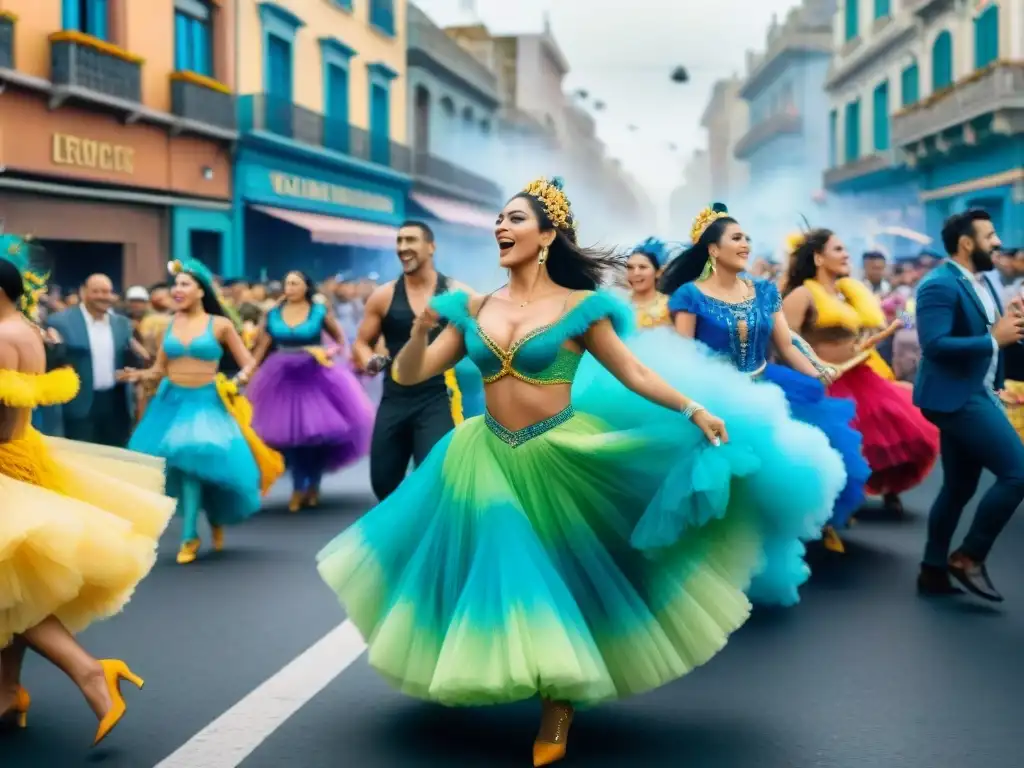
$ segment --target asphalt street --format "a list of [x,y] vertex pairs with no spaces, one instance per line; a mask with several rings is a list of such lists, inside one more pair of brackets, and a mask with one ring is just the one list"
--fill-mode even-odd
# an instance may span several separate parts
[[[1014,520],[991,558],[992,576],[1008,597],[1004,607],[994,609],[965,598],[941,601],[918,599],[913,589],[927,508],[939,481],[934,477],[906,499],[907,519],[890,522],[868,513],[846,536],[847,555],[812,552],[813,575],[800,606],[786,611],[759,611],[708,666],[652,694],[577,714],[565,766],[670,768],[1017,768],[1021,767],[1024,659],[1024,520]],[[318,578],[312,561],[317,550],[373,503],[362,464],[335,479],[320,510],[293,515],[284,510],[284,490],[275,493],[258,519],[229,532],[227,551],[184,567],[175,564],[177,524],[165,536],[159,564],[122,615],[89,629],[81,639],[99,657],[123,658],[147,681],[144,691],[127,690],[128,714],[109,740],[96,750],[88,749],[97,724],[73,685],[46,663],[32,657],[24,681],[35,699],[27,731],[0,733],[0,765],[4,768],[153,768],[326,635],[345,619],[335,599]],[[538,704],[452,711],[402,697],[378,679],[362,656],[250,749],[227,761],[216,743],[186,768],[465,768],[528,766],[538,715]]]

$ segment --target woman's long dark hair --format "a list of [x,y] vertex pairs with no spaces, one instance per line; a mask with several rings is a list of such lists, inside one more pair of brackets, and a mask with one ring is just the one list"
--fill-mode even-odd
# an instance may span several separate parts
[[0,258],[0,289],[9,300],[16,305],[24,293],[24,283],[21,273],[15,265],[6,259]]
[[802,243],[793,251],[790,257],[783,294],[787,295],[793,290],[803,285],[806,280],[815,278],[817,273],[814,257],[816,253],[822,253],[834,233],[830,229],[818,228],[808,231]]
[[[304,298],[310,305],[314,305],[314,300],[317,292],[313,281],[307,273],[297,269],[290,269],[285,274],[285,279],[289,275],[294,274],[304,281],[306,288]],[[281,303],[283,305],[286,299],[282,294]]]
[[[662,293],[670,295],[687,283],[692,282],[700,276],[710,256],[709,249],[710,245],[719,243],[728,225],[739,223],[731,216],[723,216],[712,221],[700,236],[698,242],[670,261],[665,268],[657,289]],[[723,213],[726,207],[716,204],[712,209]]]
[[573,290],[594,290],[604,282],[609,273],[622,270],[625,263],[623,256],[614,250],[580,246],[577,242],[571,214],[566,230],[556,227],[550,219],[542,202],[528,193],[523,192],[516,195],[511,199],[521,198],[527,201],[537,218],[542,232],[555,231],[557,236],[550,246],[546,264],[549,276],[558,285]]
[[183,272],[197,283],[203,291],[203,296],[201,300],[202,309],[209,315],[214,316],[226,317],[228,316],[224,308],[219,299],[215,288],[197,275],[191,272]]

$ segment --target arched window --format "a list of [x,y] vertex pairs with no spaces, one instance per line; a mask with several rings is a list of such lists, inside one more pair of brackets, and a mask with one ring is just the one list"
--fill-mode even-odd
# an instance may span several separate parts
[[916,60],[912,60],[901,72],[901,87],[900,98],[902,107],[906,107],[916,103],[920,98],[920,79],[919,68]]
[[975,65],[976,69],[984,68],[999,58],[999,5],[991,4],[974,19]]
[[873,123],[873,142],[875,151],[884,151],[889,149],[890,139],[889,130],[890,126],[889,107],[889,82],[885,81],[878,85],[873,92],[872,117]]
[[467,126],[475,122],[474,114],[471,107],[465,107],[463,111],[462,116],[463,121]]
[[858,99],[847,104],[845,110],[844,128],[845,150],[844,163],[850,163],[860,158],[860,135],[861,129],[860,100]]
[[426,153],[430,152],[430,119],[431,99],[429,91],[422,85],[418,85],[415,90],[414,103],[414,147],[417,152]]
[[953,44],[951,32],[945,30],[939,34],[933,45],[932,52],[932,91],[936,92],[953,84]]
[[859,4],[858,0],[846,0],[844,18],[844,39],[848,41],[852,40],[858,36],[859,32]]

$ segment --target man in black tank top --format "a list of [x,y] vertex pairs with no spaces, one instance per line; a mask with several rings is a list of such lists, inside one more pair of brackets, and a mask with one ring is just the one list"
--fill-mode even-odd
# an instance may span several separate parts
[[[403,277],[378,287],[366,302],[365,313],[353,346],[355,363],[368,373],[385,372],[383,395],[376,417],[370,452],[371,485],[377,498],[382,500],[393,492],[405,477],[411,459],[418,466],[438,441],[455,426],[448,392],[443,374],[413,386],[402,386],[392,379],[392,360],[409,340],[414,318],[427,307],[432,297],[452,289],[469,290],[436,271],[433,262],[435,244],[432,229],[420,222],[407,222],[398,230],[397,253],[403,268]],[[432,342],[443,329],[443,323],[430,333]],[[386,349],[380,349],[381,340]]]

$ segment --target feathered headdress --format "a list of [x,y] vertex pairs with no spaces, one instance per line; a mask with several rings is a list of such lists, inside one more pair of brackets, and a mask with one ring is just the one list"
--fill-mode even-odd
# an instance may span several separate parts
[[716,202],[700,211],[695,218],[691,230],[691,240],[692,244],[696,245],[704,233],[711,224],[718,219],[728,217],[729,213],[725,204]]
[[46,264],[47,258],[45,250],[33,243],[31,236],[21,237],[11,234],[0,234],[0,258],[9,262],[18,270],[22,278],[24,291],[18,302],[20,310],[31,320],[38,320],[38,306],[40,297],[46,292],[50,271]]
[[236,310],[225,298],[218,288],[214,275],[204,264],[195,259],[187,258],[182,260],[173,260],[168,263],[168,271],[173,276],[180,274],[188,274],[201,283],[204,289],[212,293],[220,304],[226,315],[232,322],[237,330],[241,330],[243,323],[241,317]]
[[784,242],[785,252],[789,257],[800,247],[806,242],[807,234],[812,228],[808,219],[801,213],[802,229],[787,235]]
[[522,192],[532,197],[541,203],[549,219],[555,227],[571,237],[575,240],[578,224],[575,219],[568,199],[564,191],[564,181],[559,177],[554,177],[550,179],[539,178],[531,182],[523,188]]

